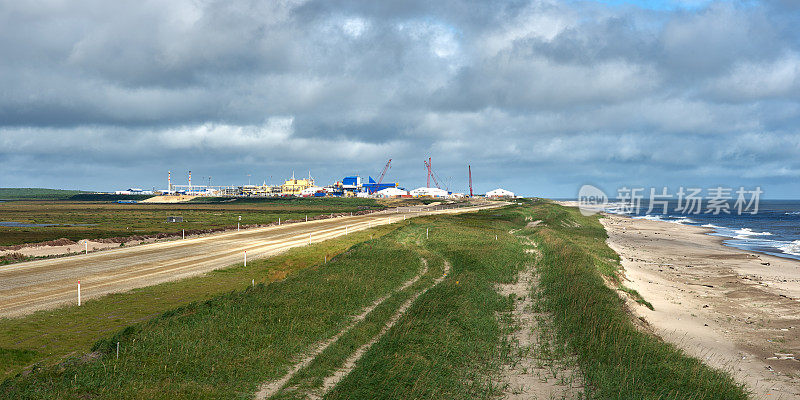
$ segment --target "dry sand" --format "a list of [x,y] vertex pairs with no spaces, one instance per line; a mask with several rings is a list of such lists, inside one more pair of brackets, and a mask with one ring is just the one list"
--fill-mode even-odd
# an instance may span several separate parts
[[737,380],[746,384],[756,398],[781,399],[800,399],[800,337],[800,262],[793,260],[749,252],[724,246],[720,238],[706,235],[710,230],[699,227],[609,215],[601,219],[609,235],[608,243],[621,257],[627,286],[636,290],[655,307],[655,312],[633,302],[631,309],[648,324],[656,334],[712,366],[730,371]]

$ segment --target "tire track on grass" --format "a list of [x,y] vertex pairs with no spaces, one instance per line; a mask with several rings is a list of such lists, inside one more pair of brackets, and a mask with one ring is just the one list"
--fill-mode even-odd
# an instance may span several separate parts
[[357,363],[371,347],[381,339],[392,328],[414,303],[416,299],[437,285],[445,279],[451,268],[451,264],[445,260],[443,274],[434,281],[432,285],[414,294],[401,305],[389,321],[383,327],[379,333],[369,342],[358,348],[345,362],[343,366],[334,371],[334,373],[324,379],[323,386],[316,392],[309,393],[308,398],[315,400],[320,399],[328,393],[332,389],[343,379],[350,374],[355,367]]
[[332,337],[324,341],[319,343],[300,361],[294,364],[284,376],[277,380],[265,383],[260,386],[254,397],[257,400],[263,400],[272,396],[279,392],[294,375],[301,370],[306,367],[317,357],[330,346],[335,343],[344,335],[366,318],[371,312],[389,298],[393,293],[404,290],[418,281],[428,270],[427,259],[421,258],[423,267],[419,274],[404,283],[398,288],[392,291],[388,294],[378,299],[362,310],[360,314],[354,317],[352,321],[342,330]]

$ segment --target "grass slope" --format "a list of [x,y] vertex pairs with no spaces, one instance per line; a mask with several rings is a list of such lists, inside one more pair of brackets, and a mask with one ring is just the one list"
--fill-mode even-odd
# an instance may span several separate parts
[[399,224],[391,224],[357,232],[311,245],[291,249],[282,254],[260,260],[253,260],[245,267],[241,265],[213,271],[201,276],[137,289],[128,292],[113,294],[85,302],[82,307],[66,307],[54,310],[41,311],[24,317],[9,319],[0,319],[0,379],[17,373],[34,363],[44,367],[60,361],[66,356],[88,352],[94,343],[129,325],[148,320],[167,311],[194,301],[204,301],[218,295],[250,286],[253,279],[258,283],[267,283],[283,279],[290,274],[317,264],[326,257],[331,259],[356,244],[372,238],[379,238],[396,229]]
[[687,356],[682,351],[652,335],[639,331],[631,322],[620,297],[604,283],[603,274],[611,281],[618,281],[619,257],[605,243],[607,236],[597,216],[584,217],[574,208],[568,208],[549,203],[539,203],[532,207],[531,219],[543,221],[535,228],[524,229],[520,232],[536,242],[542,255],[538,268],[545,305],[553,315],[558,333],[578,355],[581,368],[588,381],[593,397],[607,399],[743,399],[748,397],[740,384],[735,383],[729,375],[709,367],[698,360]]
[[507,231],[514,227],[513,219],[523,219],[507,210],[433,219],[426,249],[441,254],[451,262],[453,268],[447,279],[421,297],[392,330],[367,353],[352,373],[342,381],[327,398],[334,399],[440,399],[461,399],[492,398],[499,393],[496,381],[498,368],[507,355],[501,345],[503,334],[495,313],[509,310],[512,305],[511,299],[503,297],[494,290],[494,283],[511,283],[526,260],[526,256],[519,241]]
[[[146,323],[133,326],[93,346],[102,354],[101,360],[85,363],[73,362],[5,382],[0,389],[3,398],[146,398],[151,399],[248,397],[264,379],[279,376],[287,369],[292,359],[311,344],[332,335],[346,325],[350,315],[417,274],[422,267],[418,256],[391,235],[361,243],[327,263],[302,270],[280,281],[236,291],[172,310]],[[118,340],[121,344],[120,359],[114,357]]]
[[[604,283],[618,281],[618,256],[605,245],[605,232],[595,217],[583,217],[574,210],[543,202],[527,202],[522,205],[464,215],[427,217],[408,221],[406,226],[381,238],[358,245],[329,264],[307,268],[280,282],[232,292],[170,311],[144,324],[138,324],[97,343],[98,360],[77,361],[7,380],[0,387],[0,398],[249,398],[261,382],[281,377],[308,348],[340,331],[363,306],[388,293],[419,270],[419,256],[425,255],[436,269],[446,259],[453,267],[445,280],[418,298],[394,327],[366,353],[353,370],[325,397],[329,399],[454,399],[493,398],[499,394],[499,366],[510,359],[497,313],[510,310],[514,300],[497,294],[495,284],[512,282],[523,265],[533,262],[517,234],[536,242],[542,254],[537,265],[544,307],[552,314],[556,333],[577,356],[591,399],[746,399],[745,391],[726,374],[708,367],[657,338],[636,329],[616,292]],[[284,391],[279,398],[295,398],[320,385],[357,348],[368,341],[410,292],[397,292],[289,382],[300,391]],[[116,341],[121,343],[120,359],[115,358]],[[532,220],[544,221],[535,227],[527,225]],[[17,353],[7,357],[25,358],[27,354]]]

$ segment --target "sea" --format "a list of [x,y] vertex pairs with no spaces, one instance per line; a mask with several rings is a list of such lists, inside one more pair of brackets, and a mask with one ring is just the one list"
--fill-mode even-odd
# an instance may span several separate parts
[[654,204],[654,210],[648,213],[649,207],[649,200],[642,200],[638,213],[612,201],[604,210],[611,213],[628,215],[633,218],[668,222],[678,224],[704,227],[711,230],[710,235],[722,237],[724,245],[744,250],[800,260],[800,200],[761,200],[756,214],[744,213],[739,216],[731,203],[730,214],[722,213],[716,214],[702,212],[697,214],[686,214],[676,210],[678,205],[676,200],[667,203],[667,212],[663,213],[663,204]]

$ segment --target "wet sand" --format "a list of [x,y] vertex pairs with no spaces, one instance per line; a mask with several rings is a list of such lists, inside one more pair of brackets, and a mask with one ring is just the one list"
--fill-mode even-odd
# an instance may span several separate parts
[[625,285],[636,290],[655,307],[654,312],[629,300],[633,312],[647,323],[654,333],[714,367],[730,371],[737,380],[746,384],[756,398],[781,399],[800,399],[800,284],[800,261],[755,253],[723,246],[721,238],[708,235],[709,229],[666,222],[636,219],[615,215],[608,215],[600,219],[609,234],[608,245],[621,256],[624,270]]

